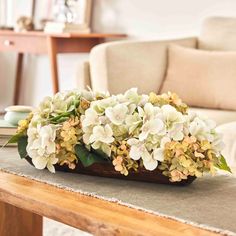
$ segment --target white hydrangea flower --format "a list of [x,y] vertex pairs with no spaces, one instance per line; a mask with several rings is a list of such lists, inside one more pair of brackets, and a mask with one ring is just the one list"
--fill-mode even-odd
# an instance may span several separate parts
[[68,105],[67,107],[67,102],[62,98],[59,96],[54,95],[56,96],[53,98],[52,105],[51,104],[52,108],[52,115],[56,115],[55,116],[61,113],[63,113],[67,111]]
[[142,123],[142,119],[140,117],[138,113],[134,113],[133,115],[128,115],[126,118],[125,122],[128,127],[129,133],[130,134]]
[[159,117],[163,120],[168,137],[172,138],[176,141],[182,140],[184,136],[184,123],[186,122],[186,118],[185,117],[182,113],[177,111],[173,106],[169,105],[164,105],[161,107],[161,111],[158,116]]
[[128,107],[126,105],[122,104],[118,104],[113,107],[110,107],[106,108],[105,113],[108,118],[109,118],[112,123],[116,125],[120,125],[124,122],[128,112]]
[[217,156],[219,156],[221,151],[222,151],[225,146],[225,145],[222,139],[223,135],[220,133],[215,133],[214,136],[214,138],[211,144],[212,144],[212,147]]
[[47,167],[51,172],[55,172],[55,168],[54,170],[53,164],[56,164],[58,159],[55,157],[56,149],[55,139],[56,137],[56,129],[57,129],[55,125],[49,124],[51,125],[42,126],[42,128],[39,124],[36,128],[34,127],[29,127],[27,132],[28,138],[27,152],[32,159],[32,161],[36,168],[41,169]]
[[108,124],[104,126],[105,127],[99,125],[94,127],[92,135],[90,137],[89,142],[92,143],[96,142],[100,142],[108,144],[112,143],[114,141],[113,132],[110,126]]
[[178,141],[182,140],[184,137],[184,124],[175,124],[175,128],[168,131],[168,136],[173,139],[173,140]]
[[55,154],[54,154],[52,155],[51,155],[47,157],[37,156],[34,158],[32,158],[32,162],[37,169],[45,169],[47,166],[47,168],[50,172],[55,173],[55,169],[54,165],[58,162],[58,160],[55,156]]
[[109,156],[111,155],[111,151],[110,144],[114,141],[113,132],[111,128],[107,123],[105,126],[98,125],[94,127],[93,126],[92,133],[90,129],[86,130],[89,132],[85,134],[84,133],[83,139],[86,145],[91,144],[91,147],[94,149],[99,149]]
[[184,123],[185,121],[185,119],[182,113],[177,111],[174,106],[168,105],[163,105],[161,108],[163,118],[165,123],[168,130],[174,129],[176,124]]
[[152,155],[148,152],[147,148],[146,148],[144,143],[139,141],[138,139],[133,138],[131,139],[130,139],[126,142],[131,146],[130,153],[129,152],[130,156],[133,160],[138,160],[141,158],[143,162],[144,166],[146,169],[151,171],[155,169],[157,169],[156,168],[158,164],[157,160],[154,159]]
[[141,98],[138,104],[138,106],[144,106],[147,102],[148,104],[149,98],[149,96],[144,94],[140,96],[142,97]]
[[82,126],[82,127],[86,127],[91,125],[95,126],[93,125],[98,125],[99,123],[99,117],[96,111],[90,108],[85,111],[85,115],[81,116]]
[[172,141],[171,140],[169,137],[164,137],[161,139],[160,146],[159,148],[155,148],[153,152],[153,156],[155,160],[157,160],[161,162],[164,160],[164,152],[165,144]]
[[139,136],[139,140],[141,141],[145,140],[148,136],[149,134],[154,135],[159,133],[162,134],[164,126],[164,124],[162,120],[157,118],[156,119],[150,120],[145,122],[141,129],[142,132],[141,132]]
[[144,124],[146,121],[151,120],[157,118],[157,116],[160,112],[160,108],[158,107],[153,106],[151,103],[146,103],[143,108],[139,107],[138,108],[138,112],[141,118],[142,117],[143,119]]
[[91,104],[91,108],[95,110],[99,115],[103,115],[105,112],[105,110],[106,108],[115,106],[117,104],[117,100],[115,96],[110,96],[112,97],[105,98],[101,100],[93,101]]
[[191,121],[188,128],[189,128],[189,133],[194,136],[198,139],[201,140],[205,140],[205,139],[211,142],[214,140],[214,135],[212,132],[212,131],[215,127],[216,126],[215,122],[209,119],[207,119],[203,117],[202,118],[198,116]]
[[38,110],[37,112],[41,115],[47,117],[48,117],[48,116],[52,111],[52,98],[50,97],[45,97],[41,103],[39,105]]
[[87,145],[91,144],[90,143],[90,136],[92,135],[93,131],[93,126],[86,126],[84,127],[83,128],[83,133],[84,131],[83,138],[83,142]]
[[138,104],[141,100],[141,96],[138,94],[137,89],[138,88],[132,88],[128,90],[127,90],[124,95],[125,98],[131,103]]

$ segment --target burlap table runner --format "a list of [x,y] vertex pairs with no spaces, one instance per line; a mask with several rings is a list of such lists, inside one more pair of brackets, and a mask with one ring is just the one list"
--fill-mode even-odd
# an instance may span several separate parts
[[206,177],[198,179],[189,186],[185,187],[170,186],[150,183],[121,180],[59,172],[52,174],[45,170],[41,171],[34,168],[25,161],[20,159],[15,148],[8,147],[0,150],[0,169],[12,173],[23,176],[68,190],[81,193],[114,202],[134,208],[140,209],[158,215],[174,219],[190,224],[217,232],[224,233],[230,235],[236,235],[236,178],[232,176],[226,176]]

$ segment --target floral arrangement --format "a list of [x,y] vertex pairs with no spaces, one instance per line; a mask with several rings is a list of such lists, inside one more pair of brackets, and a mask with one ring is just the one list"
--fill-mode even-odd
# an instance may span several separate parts
[[95,163],[109,163],[114,166],[115,170],[126,176],[132,171],[139,172],[140,167],[150,171],[157,169],[172,182],[177,182],[192,176],[199,177],[208,172],[215,174],[216,168],[231,171],[221,153],[223,145],[220,136],[215,129],[216,123],[204,117],[189,112],[187,107],[176,94],[170,93],[159,95],[152,93],[148,95],[140,95],[134,87],[123,94],[113,95],[106,93],[97,93],[89,90],[58,93],[52,97],[46,97],[41,103],[38,108],[33,111],[26,120],[20,121],[17,133],[8,142],[18,142],[19,155],[23,158],[29,156],[32,160],[33,165],[38,169],[46,168],[51,172],[55,173],[55,165],[64,165],[73,170],[80,161],[85,168]]

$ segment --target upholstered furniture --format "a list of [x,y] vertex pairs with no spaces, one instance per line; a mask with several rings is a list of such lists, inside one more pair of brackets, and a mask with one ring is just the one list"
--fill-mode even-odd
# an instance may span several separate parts
[[[169,91],[177,93],[188,105],[197,107],[219,109],[236,110],[236,99],[232,99],[232,95],[235,93],[236,83],[236,52],[232,51],[210,51],[183,47],[174,45],[170,45],[168,49],[168,67],[164,81],[161,88],[160,93],[165,93]],[[224,91],[222,91],[222,83],[223,85]]]
[[[175,44],[190,48],[196,48],[204,50],[231,51],[236,50],[236,18],[212,17],[205,20],[199,37],[195,37],[175,40],[149,41],[128,41],[114,42],[102,44],[93,48],[91,52],[89,61],[80,66],[78,73],[78,79],[79,87],[91,86],[94,90],[108,90],[112,93],[117,93],[122,92],[126,89],[132,87],[138,87],[141,92],[147,93],[151,91],[160,92],[162,84],[165,78],[168,64],[168,48],[171,44]],[[199,107],[193,109],[215,119],[218,124],[230,122],[236,120],[236,111],[229,110],[227,107],[221,107],[221,110],[217,109],[210,109]],[[222,76],[222,93],[224,93],[224,79]],[[229,96],[234,99],[233,94],[225,94],[225,96]],[[209,87],[209,94],[211,92]]]

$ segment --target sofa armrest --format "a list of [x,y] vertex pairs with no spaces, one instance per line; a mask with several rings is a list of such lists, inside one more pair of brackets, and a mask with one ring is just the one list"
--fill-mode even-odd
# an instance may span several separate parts
[[146,93],[153,91],[158,92],[164,77],[166,71],[167,59],[167,48],[169,44],[174,43],[188,47],[195,48],[197,43],[197,38],[186,38],[186,39],[155,41],[125,41],[113,42],[101,44],[93,48],[90,54],[90,67],[92,88],[96,90],[107,91],[108,89],[111,93],[116,94],[122,92],[127,89],[133,87],[137,87],[141,93]]
[[84,89],[88,87],[91,87],[90,71],[90,67],[89,62],[85,61],[87,62],[80,63],[77,68],[76,74],[76,78],[77,88],[82,89]]

